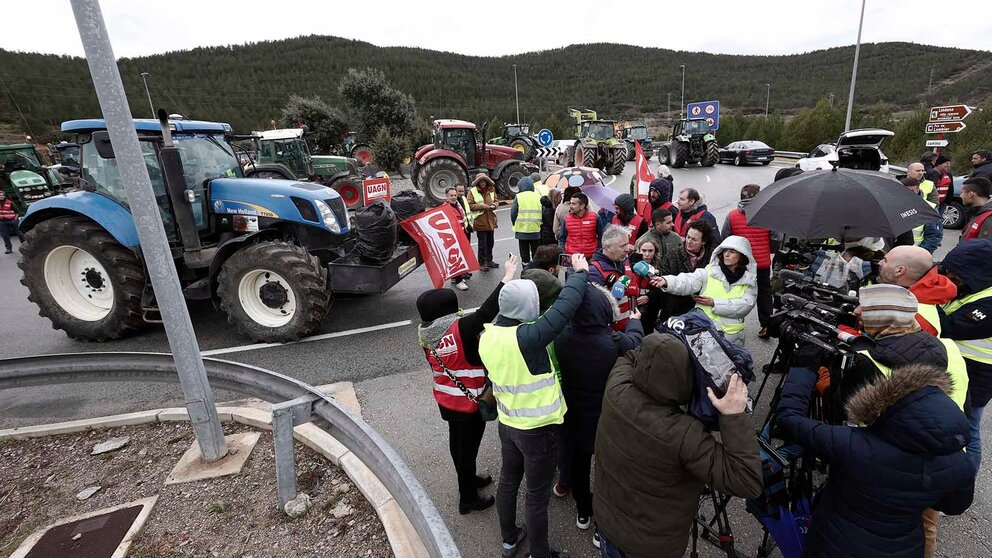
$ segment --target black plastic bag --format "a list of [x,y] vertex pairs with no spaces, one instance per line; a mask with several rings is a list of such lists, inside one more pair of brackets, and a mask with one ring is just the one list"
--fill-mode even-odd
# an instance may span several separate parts
[[[415,190],[403,190],[392,196],[391,203],[391,207],[396,217],[396,221],[400,222],[408,218],[426,211],[426,207],[421,194]],[[414,241],[404,229],[398,228],[398,237],[401,242],[412,244]]]
[[363,263],[378,265],[384,264],[391,259],[397,243],[397,219],[391,208],[383,200],[379,200],[369,206],[356,211],[354,221],[357,228],[358,238],[355,251]]

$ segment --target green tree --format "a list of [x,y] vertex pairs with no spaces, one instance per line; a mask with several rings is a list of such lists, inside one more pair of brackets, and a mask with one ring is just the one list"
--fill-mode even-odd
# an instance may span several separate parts
[[776,147],[781,150],[790,151],[807,151],[819,143],[835,141],[844,128],[844,116],[839,109],[832,108],[826,100],[820,100],[813,109],[804,108],[795,118],[785,124],[782,134],[781,145]]
[[373,135],[383,128],[387,128],[392,135],[405,136],[413,130],[416,111],[414,99],[409,95],[393,88],[379,69],[371,68],[361,71],[350,68],[339,84],[339,92],[345,99],[361,124],[362,132]]
[[305,125],[309,128],[308,137],[317,152],[330,151],[331,147],[340,144],[342,136],[348,131],[348,126],[339,110],[331,107],[318,96],[306,97],[292,94],[287,103],[282,109],[280,119],[283,125],[287,127],[297,127]]
[[382,127],[374,136],[373,141],[375,146],[376,158],[377,164],[387,171],[391,171],[400,172],[402,177],[401,166],[405,158],[409,156],[411,150],[409,142],[405,137],[393,135],[387,127]]

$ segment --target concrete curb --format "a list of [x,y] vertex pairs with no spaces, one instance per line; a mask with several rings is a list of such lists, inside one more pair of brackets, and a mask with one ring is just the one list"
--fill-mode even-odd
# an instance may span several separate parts
[[[384,527],[393,553],[398,558],[429,558],[429,553],[408,518],[383,484],[361,460],[331,435],[314,425],[310,423],[294,427],[294,439],[323,456],[346,472],[366,499],[372,504]],[[18,440],[126,426],[176,421],[188,421],[186,408],[166,408],[119,415],[0,430],[0,440]],[[262,430],[271,430],[271,412],[262,408],[240,407],[217,407],[221,421],[241,423]]]

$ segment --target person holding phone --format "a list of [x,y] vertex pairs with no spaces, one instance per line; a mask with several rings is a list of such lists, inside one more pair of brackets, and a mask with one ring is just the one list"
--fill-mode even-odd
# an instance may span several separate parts
[[498,201],[495,189],[495,183],[486,173],[478,173],[473,181],[472,186],[468,193],[468,201],[471,210],[475,216],[473,227],[477,234],[477,254],[481,272],[487,272],[500,266],[493,261],[493,252],[495,240],[494,234],[498,226],[498,221],[495,211],[498,206]]

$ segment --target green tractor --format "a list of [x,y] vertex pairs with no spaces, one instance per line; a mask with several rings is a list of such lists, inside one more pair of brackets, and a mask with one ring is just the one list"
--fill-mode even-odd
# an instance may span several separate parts
[[658,151],[659,162],[674,168],[682,168],[688,164],[700,164],[705,167],[714,166],[719,160],[719,150],[715,136],[710,129],[709,124],[706,119],[681,119],[675,124],[669,141],[662,142]]
[[363,167],[369,164],[373,161],[374,154],[371,140],[367,137],[357,132],[348,132],[343,139],[341,151],[345,156],[353,158]]
[[627,159],[627,146],[626,142],[617,138],[615,121],[598,119],[596,112],[586,109],[581,110],[569,108],[569,115],[576,119],[576,141],[568,150],[568,161],[574,166],[582,166],[598,168],[611,175],[618,175],[622,173]]
[[635,142],[640,142],[645,160],[650,160],[653,153],[653,141],[645,125],[636,124],[622,123],[621,128],[621,137],[627,144],[627,161],[633,161],[636,155],[636,151]]
[[494,145],[503,145],[511,147],[523,153],[525,161],[531,160],[539,143],[535,135],[530,134],[529,124],[504,124],[501,136],[489,140],[488,143]]
[[67,178],[55,170],[44,166],[33,144],[14,144],[16,145],[0,146],[0,187],[12,201],[18,213],[23,214],[31,203],[52,196],[64,186],[70,185]]
[[306,128],[293,128],[259,131],[254,132],[249,136],[239,136],[234,139],[250,139],[254,141],[256,154],[254,163],[250,163],[245,170],[245,177],[296,180],[308,180],[326,185],[337,191],[342,197],[348,209],[359,208],[362,203],[362,183],[364,175],[356,160],[348,157],[325,155],[312,155],[305,139]]

